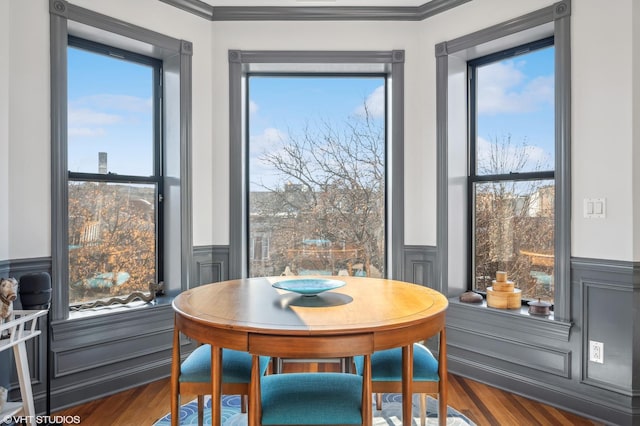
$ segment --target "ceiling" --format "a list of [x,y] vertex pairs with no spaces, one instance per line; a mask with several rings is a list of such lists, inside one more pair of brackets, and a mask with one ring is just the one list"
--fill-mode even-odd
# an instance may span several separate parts
[[344,7],[347,6],[370,7],[417,7],[429,2],[429,0],[202,0],[203,2],[215,7],[229,6],[238,7],[248,7],[263,6],[270,7],[274,6],[291,7],[318,6]]

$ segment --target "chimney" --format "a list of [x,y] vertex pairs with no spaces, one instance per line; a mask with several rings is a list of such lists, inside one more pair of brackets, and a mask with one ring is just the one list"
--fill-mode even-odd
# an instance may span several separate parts
[[107,153],[105,152],[99,152],[99,158],[98,173],[101,174],[107,174],[108,172],[107,159]]

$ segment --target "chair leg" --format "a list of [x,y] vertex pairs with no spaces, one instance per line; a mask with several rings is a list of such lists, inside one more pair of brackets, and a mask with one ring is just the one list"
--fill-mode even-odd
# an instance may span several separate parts
[[420,414],[421,426],[425,426],[426,424],[426,394],[421,392],[420,397]]
[[248,397],[248,395],[241,395],[241,413],[247,413]]
[[376,408],[378,411],[382,410],[382,393],[378,392],[377,394],[376,392]]
[[204,397],[203,395],[199,395],[197,396],[198,414],[198,426],[203,426],[203,417],[204,401]]

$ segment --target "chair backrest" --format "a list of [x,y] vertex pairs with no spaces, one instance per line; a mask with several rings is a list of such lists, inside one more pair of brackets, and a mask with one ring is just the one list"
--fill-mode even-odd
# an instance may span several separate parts
[[[259,355],[266,356],[288,358],[333,358],[362,356],[362,386],[361,409],[363,425],[370,425],[372,421],[371,355],[374,349],[373,333],[362,333],[346,336],[288,336],[276,337],[257,334],[249,336],[249,352],[253,354],[252,369],[252,383],[249,413],[249,424],[261,424],[262,415],[261,376],[260,372]],[[348,373],[305,373],[309,374],[350,374]]]

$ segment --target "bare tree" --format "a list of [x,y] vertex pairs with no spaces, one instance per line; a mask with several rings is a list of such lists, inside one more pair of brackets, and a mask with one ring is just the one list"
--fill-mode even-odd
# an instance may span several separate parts
[[[489,286],[497,270],[507,271],[512,280],[522,289],[522,298],[532,298],[539,297],[549,300],[553,299],[553,285],[544,281],[553,277],[554,226],[554,181],[539,179],[521,180],[506,178],[498,181],[481,182],[475,183],[475,215],[474,219],[475,235],[474,245],[475,289],[483,291]],[[478,162],[478,175],[511,175],[526,171],[538,171],[547,169],[548,165],[541,161],[533,161],[530,154],[530,148],[524,140],[519,146],[512,143],[511,134],[500,138],[496,137],[489,143],[489,148]]]
[[385,135],[383,122],[373,119],[365,107],[365,115],[352,117],[349,121],[340,125],[324,121],[315,126],[307,125],[300,134],[295,134],[282,141],[281,149],[263,153],[259,159],[278,173],[277,185],[263,185],[265,196],[254,195],[251,209],[262,230],[269,229],[273,256],[270,262],[283,270],[286,266],[302,268],[301,261],[310,268],[326,270],[348,269],[361,262],[367,275],[384,273],[385,154]]

